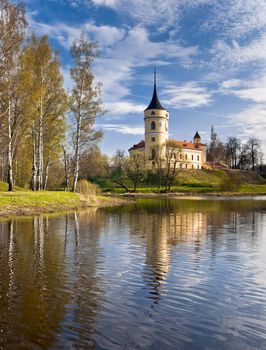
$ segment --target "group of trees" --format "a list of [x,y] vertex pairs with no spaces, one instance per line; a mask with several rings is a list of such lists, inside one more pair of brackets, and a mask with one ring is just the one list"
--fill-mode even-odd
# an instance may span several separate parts
[[173,140],[169,140],[165,152],[164,157],[160,156],[161,152],[157,149],[156,155],[151,168],[145,165],[144,152],[135,152],[133,157],[126,156],[124,151],[118,150],[112,159],[108,167],[110,180],[116,185],[123,188],[127,191],[136,192],[137,187],[142,183],[157,185],[158,192],[167,192],[171,190],[171,187],[176,180],[179,173],[182,169],[182,149],[178,148]]
[[212,126],[211,131],[211,140],[208,146],[207,151],[207,160],[210,162],[216,163],[221,161],[227,164],[230,168],[237,169],[250,169],[255,170],[256,166],[261,165],[263,160],[263,154],[261,148],[261,144],[259,140],[254,137],[250,137],[246,142],[242,142],[239,138],[233,136],[228,138],[226,142],[221,142],[218,137]]
[[[99,50],[95,42],[88,42],[83,34],[71,47],[72,67],[70,71],[73,86],[70,92],[64,90],[59,57],[50,44],[47,36],[38,36],[28,33],[24,6],[11,3],[7,0],[0,0],[0,180],[7,180],[9,192],[13,189],[14,184],[21,186],[28,186],[33,190],[46,189],[49,183],[51,188],[54,179],[65,182],[66,188],[75,191],[79,175],[81,158],[102,136],[100,132],[96,132],[93,128],[96,116],[101,112],[100,85],[95,84],[91,68],[93,61],[99,56]],[[67,114],[72,118],[71,123],[67,124]]]

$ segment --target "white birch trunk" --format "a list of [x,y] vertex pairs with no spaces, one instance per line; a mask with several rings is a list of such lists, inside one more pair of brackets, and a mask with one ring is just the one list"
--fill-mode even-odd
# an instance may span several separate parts
[[46,190],[47,186],[49,172],[50,166],[50,157],[49,155],[45,170],[45,175],[43,189]]
[[40,190],[43,188],[43,103],[42,98],[41,96],[40,105],[40,112],[38,130],[38,160],[37,183],[37,189]]
[[33,157],[32,174],[32,178],[31,189],[34,191],[36,191],[36,187],[37,173],[37,162],[36,145],[36,135],[34,131],[34,125],[33,127],[32,135],[33,139]]
[[80,143],[81,125],[81,119],[80,115],[78,116],[77,125],[76,141],[75,152],[75,157],[74,170],[74,174],[72,191],[73,193],[74,191],[75,193],[77,184],[79,172],[79,165],[80,147]]
[[70,169],[69,158],[65,149],[66,148],[63,148],[64,158],[65,174],[65,191],[69,191],[69,187],[70,173]]
[[9,102],[8,119],[8,156],[7,154],[8,162],[8,191],[12,191],[13,189],[13,178],[12,159],[12,136],[11,117],[11,102],[9,98]]

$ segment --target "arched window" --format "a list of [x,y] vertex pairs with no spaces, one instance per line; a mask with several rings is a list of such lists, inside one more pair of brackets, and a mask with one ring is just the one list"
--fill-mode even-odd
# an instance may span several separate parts
[[151,115],[155,115],[155,112],[153,111],[152,110]]
[[152,149],[152,159],[153,161],[156,157],[156,153],[155,149]]
[[156,125],[154,121],[152,121],[151,124],[151,130],[155,130],[156,129]]

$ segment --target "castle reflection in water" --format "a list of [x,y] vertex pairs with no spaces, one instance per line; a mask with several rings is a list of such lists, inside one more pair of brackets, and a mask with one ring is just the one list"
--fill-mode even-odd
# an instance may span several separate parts
[[[175,278],[179,275],[177,250],[188,251],[189,258],[193,260],[193,271],[204,257],[201,251],[208,240],[208,249],[213,260],[218,249],[227,249],[234,239],[243,239],[236,234],[244,228],[252,244],[256,244],[256,233],[261,231],[263,211],[258,205],[237,202],[213,201],[196,201],[142,200],[134,204],[120,208],[92,209],[80,212],[57,216],[42,216],[24,219],[14,219],[0,223],[0,324],[2,331],[0,335],[0,347],[10,346],[16,348],[17,336],[21,331],[21,325],[25,325],[22,340],[25,348],[31,348],[33,343],[38,347],[63,346],[64,340],[57,336],[58,329],[72,329],[72,325],[86,325],[86,333],[79,335],[78,346],[94,346],[94,330],[99,311],[106,300],[113,298],[112,302],[116,307],[116,320],[119,320],[119,292],[122,300],[123,290],[134,289],[134,293],[143,293],[153,309],[163,297],[168,278],[172,268],[172,256],[175,251]],[[221,239],[221,233],[225,227],[230,240]],[[105,331],[103,316],[101,332]],[[121,323],[125,315],[121,309]],[[180,275],[186,273],[181,270]],[[180,268],[186,265],[182,263]]]

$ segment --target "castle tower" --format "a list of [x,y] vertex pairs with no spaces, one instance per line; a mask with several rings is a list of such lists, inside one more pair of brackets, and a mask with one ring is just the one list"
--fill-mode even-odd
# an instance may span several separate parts
[[194,144],[200,144],[201,142],[201,138],[198,132],[197,130],[193,139]]
[[149,105],[144,112],[145,132],[145,160],[152,160],[158,157],[165,158],[166,143],[168,139],[168,129],[169,113],[163,107],[160,102],[157,94],[156,77],[156,70],[154,70],[154,89],[152,99]]

